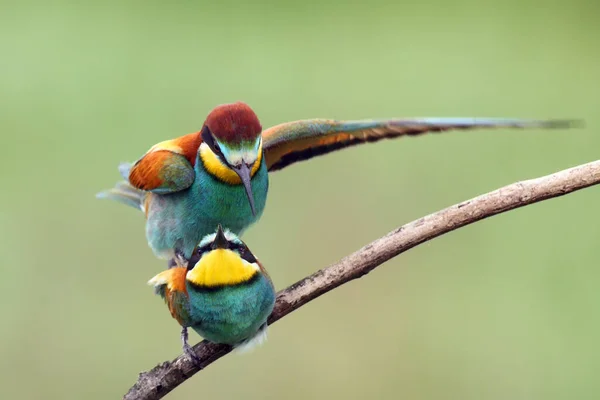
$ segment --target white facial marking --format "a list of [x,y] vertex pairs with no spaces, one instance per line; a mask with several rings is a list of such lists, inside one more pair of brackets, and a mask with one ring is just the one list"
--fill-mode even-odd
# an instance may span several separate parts
[[249,165],[253,165],[256,161],[258,157],[258,150],[260,146],[262,138],[259,136],[256,141],[252,149],[235,150],[231,150],[221,143],[217,141],[221,150],[227,161],[230,165],[238,165],[243,162]]
[[[225,228],[224,233],[224,234],[227,240],[233,242],[240,243],[240,241],[238,237],[229,230]],[[216,236],[216,232],[215,232],[204,237],[199,244],[198,247],[201,247],[211,242],[213,242]]]

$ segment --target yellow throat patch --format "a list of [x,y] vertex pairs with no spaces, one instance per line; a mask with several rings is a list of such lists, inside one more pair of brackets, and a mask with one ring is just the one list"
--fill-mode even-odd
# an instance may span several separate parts
[[206,287],[228,286],[242,283],[248,281],[258,273],[260,269],[257,264],[251,264],[242,259],[238,254],[230,250],[220,249],[216,249],[204,255],[196,265],[187,274],[186,279],[190,282],[199,286]]
[[[200,158],[207,171],[218,179],[229,184],[242,184],[241,180],[237,174],[220,160],[216,154],[212,151],[206,143],[202,143],[200,147]],[[251,170],[251,177],[253,177],[260,167],[262,160],[262,141],[258,150],[258,157]]]

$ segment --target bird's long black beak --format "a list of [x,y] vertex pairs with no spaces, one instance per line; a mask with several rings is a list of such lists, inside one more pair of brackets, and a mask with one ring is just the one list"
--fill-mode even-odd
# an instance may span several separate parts
[[250,205],[252,213],[255,217],[256,213],[251,185],[250,169],[243,161],[239,167],[233,167],[233,170],[237,173],[241,180],[244,186]]
[[229,245],[229,243],[225,235],[221,225],[219,224],[218,226],[216,235],[211,247],[214,249],[227,249]]

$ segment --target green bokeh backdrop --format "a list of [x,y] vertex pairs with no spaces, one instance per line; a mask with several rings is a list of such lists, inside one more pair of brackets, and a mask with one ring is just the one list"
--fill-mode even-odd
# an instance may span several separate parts
[[[586,129],[554,132],[530,131],[460,132],[367,145],[297,165],[273,175],[266,213],[244,238],[268,269],[279,289],[327,265],[403,223],[503,185],[597,159],[600,142],[600,30],[598,1],[435,1],[412,5],[383,0],[349,4],[332,0],[293,2],[114,2],[0,1],[0,130],[2,137],[0,216],[0,312],[0,385],[5,399],[116,399],[123,395],[141,371],[180,353],[179,327],[145,282],[165,266],[146,247],[142,215],[119,204],[95,200],[94,194],[118,181],[117,163],[135,159],[156,142],[199,129],[208,111],[217,104],[244,99],[258,112],[264,127],[289,120],[317,117],[345,119],[423,116],[573,117],[586,119]],[[535,399],[594,399],[600,394],[598,206],[600,189],[591,189],[502,215],[434,240],[391,261],[374,272],[316,300],[272,327],[268,344],[249,355],[225,357],[174,391],[169,399]]]

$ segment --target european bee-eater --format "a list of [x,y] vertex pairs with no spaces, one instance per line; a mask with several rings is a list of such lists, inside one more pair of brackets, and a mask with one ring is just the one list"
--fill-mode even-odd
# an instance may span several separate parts
[[187,327],[192,328],[202,337],[212,342],[232,345],[237,348],[247,348],[263,342],[266,336],[267,318],[273,310],[275,299],[275,291],[268,273],[242,241],[234,234],[227,230],[223,231],[219,224],[216,232],[202,239],[189,261],[183,260],[180,255],[176,256],[176,265],[157,275],[148,282],[165,301],[173,318],[177,320],[182,327],[181,335],[184,352],[195,360],[195,355],[187,342]]
[[119,169],[126,180],[110,190],[100,193],[97,197],[110,198],[141,209],[147,216],[146,233],[149,245],[158,257],[169,259],[179,252],[188,259],[203,236],[212,232],[218,223],[238,235],[260,218],[265,206],[268,188],[268,172],[276,171],[294,163],[354,145],[407,135],[417,135],[429,132],[483,128],[526,128],[547,129],[570,128],[574,121],[562,120],[545,120],[440,118],[340,121],[323,119],[303,120],[285,123],[263,130],[255,112],[243,102],[218,106],[210,112],[200,131],[155,145],[133,165],[123,163]]

